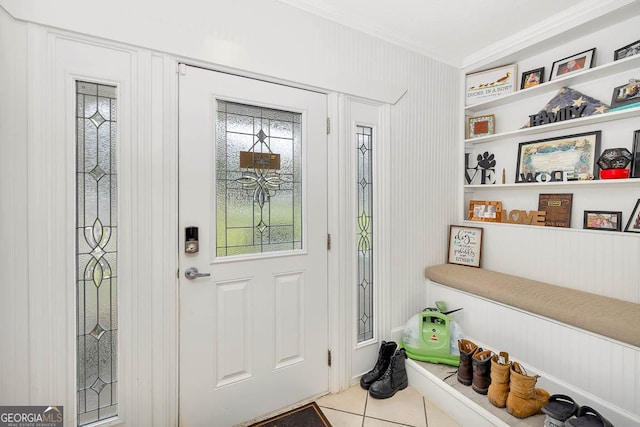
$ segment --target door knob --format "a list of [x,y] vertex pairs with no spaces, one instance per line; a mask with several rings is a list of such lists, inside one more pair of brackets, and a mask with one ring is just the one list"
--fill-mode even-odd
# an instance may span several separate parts
[[197,278],[204,277],[209,277],[211,273],[199,273],[197,268],[193,267],[191,267],[185,270],[185,277],[190,280],[193,280]]

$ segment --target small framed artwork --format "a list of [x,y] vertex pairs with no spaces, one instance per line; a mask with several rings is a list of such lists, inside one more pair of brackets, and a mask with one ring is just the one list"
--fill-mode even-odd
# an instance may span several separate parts
[[625,232],[629,232],[640,233],[640,199],[638,199],[632,212],[628,222],[627,223],[625,228]]
[[640,130],[636,130],[634,133],[634,137],[632,153],[632,158],[630,168],[630,178],[640,178]]
[[483,229],[478,227],[473,227],[450,225],[448,253],[448,263],[454,264],[458,264],[475,267],[480,267],[482,243],[482,237]]
[[495,133],[495,114],[490,114],[486,115],[471,117],[468,118],[467,135],[469,139],[485,136],[492,135]]
[[469,106],[474,104],[503,96],[515,92],[517,81],[517,63],[505,66],[496,68],[466,75],[466,79],[465,86],[466,90],[465,97],[465,105]]
[[571,224],[573,193],[554,193],[550,194],[539,194],[538,211],[545,211],[545,226],[550,227],[560,227],[569,228]]
[[618,211],[584,211],[584,219],[583,228],[588,229],[612,231],[621,231],[622,223],[622,212]]
[[491,222],[501,222],[502,214],[502,203],[499,201],[482,201],[472,200],[469,205],[468,220],[474,221]]
[[601,131],[591,131],[591,132],[520,143],[518,149],[515,183],[532,182],[549,182],[556,174],[561,173],[568,180],[591,180],[598,176],[596,159],[599,154],[600,146]]
[[531,87],[536,86],[544,82],[544,67],[532,70],[522,73],[521,84],[520,89],[526,89]]
[[618,49],[614,51],[614,61],[639,54],[640,52],[640,39],[628,45]]
[[625,84],[614,88],[612,98],[611,105],[611,109],[627,106],[629,106],[632,104],[640,104],[640,80],[636,79],[630,79],[628,84]]
[[556,78],[580,71],[588,69],[592,67],[595,54],[595,48],[564,58],[553,63],[549,79],[550,81]]

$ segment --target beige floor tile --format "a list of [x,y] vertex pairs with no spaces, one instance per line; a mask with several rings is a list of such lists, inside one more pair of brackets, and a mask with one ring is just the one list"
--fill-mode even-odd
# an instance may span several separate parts
[[319,406],[349,412],[355,414],[363,415],[364,413],[365,405],[368,394],[367,390],[362,389],[359,385],[354,385],[348,389],[339,393],[326,395],[317,400],[316,401]]
[[340,411],[328,408],[321,407],[322,412],[323,412],[333,427],[361,427],[363,423],[363,416]]
[[381,420],[377,420],[379,419],[365,417],[363,425],[363,427],[401,427],[406,426],[408,425]]
[[369,397],[367,401],[366,413],[366,417],[370,417],[416,427],[426,427],[426,419],[424,409],[423,396],[418,393],[415,389],[409,387],[405,389],[397,392],[393,397],[386,399],[376,399]]
[[425,398],[424,401],[426,410],[427,418],[427,427],[459,427],[459,424],[454,421],[450,416],[445,413],[437,406],[432,402]]

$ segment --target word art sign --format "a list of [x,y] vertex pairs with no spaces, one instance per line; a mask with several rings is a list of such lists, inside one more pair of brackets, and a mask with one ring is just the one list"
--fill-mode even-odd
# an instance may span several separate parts
[[531,127],[578,118],[583,116],[585,113],[587,105],[583,104],[578,106],[569,106],[561,108],[556,111],[540,111],[539,113],[529,116],[530,120],[530,125]]
[[528,212],[524,210],[512,210],[510,211],[503,211],[503,214],[501,218],[501,222],[505,223],[520,224],[528,225],[545,226],[546,211],[530,211]]
[[451,225],[450,228],[448,263],[466,265],[476,267],[480,267],[481,246],[483,229],[478,227],[468,227]]

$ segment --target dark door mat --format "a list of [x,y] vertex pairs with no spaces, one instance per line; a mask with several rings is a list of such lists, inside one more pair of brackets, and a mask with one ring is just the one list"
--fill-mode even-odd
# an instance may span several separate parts
[[248,427],[331,427],[331,425],[316,403],[312,402],[307,404],[266,420],[253,424]]

